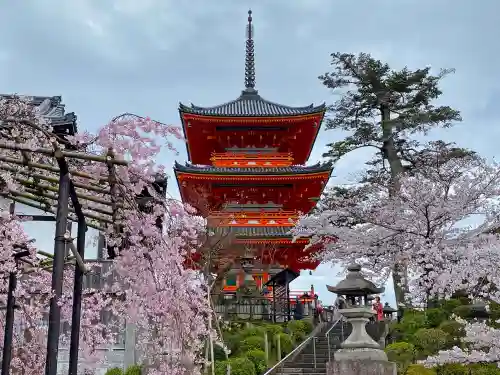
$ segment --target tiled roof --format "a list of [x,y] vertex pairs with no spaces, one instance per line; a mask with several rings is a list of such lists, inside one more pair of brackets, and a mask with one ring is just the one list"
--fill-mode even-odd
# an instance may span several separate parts
[[186,163],[186,165],[182,165],[176,162],[174,168],[175,171],[190,173],[222,174],[236,174],[269,175],[296,174],[306,174],[322,172],[331,172],[333,165],[331,162],[323,163],[324,164],[319,163],[309,166],[272,167],[268,168],[258,167],[224,167],[202,166],[193,165]]
[[311,105],[302,107],[292,107],[279,104],[263,99],[256,90],[247,87],[237,99],[217,106],[209,107],[203,107],[194,105],[188,106],[180,103],[179,110],[182,113],[190,113],[199,115],[237,117],[261,117],[284,116],[304,115],[321,112],[325,110],[325,103],[318,106]]
[[[76,134],[77,130],[76,122],[77,118],[74,112],[65,113],[65,107],[62,103],[62,99],[61,96],[23,96],[30,99],[32,104],[38,108],[42,116],[50,120],[54,130],[54,133],[60,135],[72,135]],[[0,97],[7,98],[14,96],[12,95],[0,94]]]

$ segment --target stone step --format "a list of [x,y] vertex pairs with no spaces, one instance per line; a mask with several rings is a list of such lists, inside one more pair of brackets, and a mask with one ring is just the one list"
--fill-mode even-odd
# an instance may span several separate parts
[[289,369],[285,369],[281,372],[277,372],[276,375],[315,375],[326,374],[326,370],[324,369],[318,370],[313,370],[307,369],[309,370],[305,370],[298,368],[291,368]]
[[[304,368],[302,369],[308,368],[306,369],[314,368],[314,362],[312,361],[308,362],[293,362],[293,366],[285,367],[288,368]],[[316,368],[320,368],[321,369],[326,368],[326,362],[322,362],[318,361],[316,363]]]

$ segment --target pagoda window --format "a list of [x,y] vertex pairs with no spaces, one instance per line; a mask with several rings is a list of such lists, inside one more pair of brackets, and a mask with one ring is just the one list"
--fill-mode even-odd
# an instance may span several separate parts
[[231,274],[233,275],[227,275],[225,279],[225,286],[228,287],[236,287],[237,285],[237,275],[235,274]]

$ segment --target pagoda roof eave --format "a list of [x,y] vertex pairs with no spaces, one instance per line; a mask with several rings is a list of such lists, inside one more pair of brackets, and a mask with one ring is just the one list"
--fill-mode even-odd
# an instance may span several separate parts
[[180,114],[190,114],[217,118],[226,117],[255,118],[270,117],[291,117],[302,116],[310,114],[320,114],[325,112],[326,108],[326,103],[315,106],[313,103],[307,106],[297,107],[288,106],[269,101],[261,97],[256,90],[250,89],[245,89],[237,99],[216,106],[208,107],[197,106],[193,104],[187,105],[179,102],[179,110]]
[[331,174],[333,167],[333,163],[329,161],[325,163],[318,163],[314,165],[308,166],[273,167],[266,168],[262,167],[244,167],[240,168],[236,167],[224,167],[202,166],[192,165],[187,162],[184,166],[176,161],[174,168],[175,173],[201,174],[210,175],[223,175],[232,176],[236,175],[241,176],[269,176],[292,175],[308,175],[327,172]]

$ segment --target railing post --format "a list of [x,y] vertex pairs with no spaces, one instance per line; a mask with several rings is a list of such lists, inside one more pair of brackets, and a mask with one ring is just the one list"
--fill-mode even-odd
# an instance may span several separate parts
[[268,365],[269,361],[269,347],[268,336],[267,332],[264,333],[265,343],[265,353],[266,365]]
[[278,335],[276,336],[277,340],[277,352],[278,362],[281,361],[281,344],[280,335]]
[[313,350],[314,362],[314,366],[315,370],[317,368],[316,353],[316,337],[313,337]]
[[327,334],[328,351],[328,357],[330,363],[331,361],[331,353],[330,338],[330,333]]

